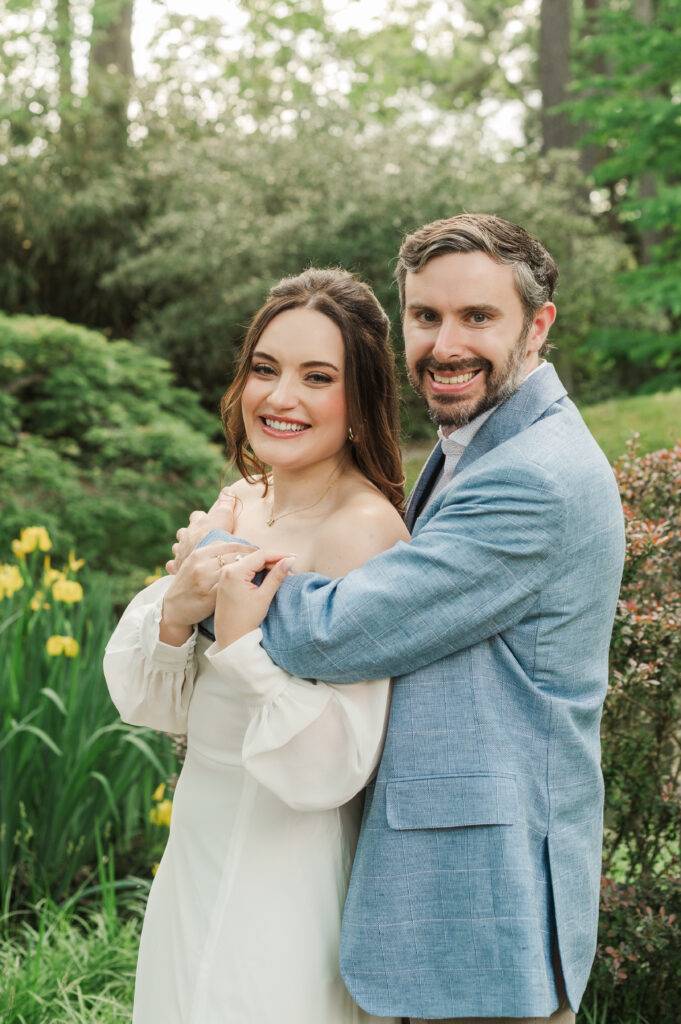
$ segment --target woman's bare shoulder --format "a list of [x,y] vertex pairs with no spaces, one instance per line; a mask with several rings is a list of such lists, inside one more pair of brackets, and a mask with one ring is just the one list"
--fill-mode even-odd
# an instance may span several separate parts
[[314,559],[316,571],[335,578],[347,573],[398,542],[409,540],[409,534],[399,513],[383,494],[372,488],[359,488],[348,496],[334,513],[326,518],[318,532],[315,545]]
[[264,493],[264,486],[260,480],[248,480],[245,478],[241,477],[229,485],[230,490],[243,504],[262,498]]

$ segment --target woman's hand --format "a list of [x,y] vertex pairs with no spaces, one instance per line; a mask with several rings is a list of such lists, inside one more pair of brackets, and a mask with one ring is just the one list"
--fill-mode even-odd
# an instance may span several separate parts
[[235,542],[216,542],[194,551],[186,557],[165,594],[160,630],[160,641],[180,647],[192,633],[193,625],[212,613],[215,609],[218,579],[225,566],[251,549]]
[[[258,550],[251,554],[239,557],[221,569],[217,589],[214,625],[216,640],[220,648],[224,648],[260,625],[266,616],[273,598],[280,585],[289,574],[296,557]],[[270,569],[260,586],[253,585],[254,576],[263,569]]]

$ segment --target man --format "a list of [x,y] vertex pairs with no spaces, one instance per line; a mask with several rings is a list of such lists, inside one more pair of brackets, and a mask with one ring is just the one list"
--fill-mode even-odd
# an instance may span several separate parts
[[[495,216],[465,214],[427,225],[403,241],[397,269],[409,377],[439,425],[440,441],[425,466],[408,503],[407,522],[413,536],[339,581],[305,574],[285,579],[263,626],[263,645],[277,663],[296,675],[339,682],[393,675],[394,689],[385,749],[376,780],[370,787],[343,922],[341,969],[350,993],[368,1013],[431,1020],[529,1019],[564,1024],[573,1020],[589,975],[596,943],[603,791],[599,760],[599,719],[607,682],[607,654],[623,562],[623,522],[614,476],[550,364],[541,359],[556,312],[552,300],[558,270],[547,251],[521,228]],[[194,520],[190,540],[222,521],[215,515]],[[271,572],[262,600],[269,600],[280,580]]]

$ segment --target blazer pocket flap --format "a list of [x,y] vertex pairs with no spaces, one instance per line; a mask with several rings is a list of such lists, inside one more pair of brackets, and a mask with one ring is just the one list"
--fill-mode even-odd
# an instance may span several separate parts
[[518,801],[516,779],[513,774],[464,774],[448,776],[398,779],[389,781],[386,788],[386,805],[388,826],[394,829],[430,829],[485,825],[511,825],[518,819]]

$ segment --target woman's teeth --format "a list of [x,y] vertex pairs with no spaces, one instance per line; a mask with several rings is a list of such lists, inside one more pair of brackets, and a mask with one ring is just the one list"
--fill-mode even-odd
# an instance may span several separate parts
[[307,424],[294,423],[267,418],[263,418],[266,425],[271,429],[286,432],[300,432],[307,429]]

